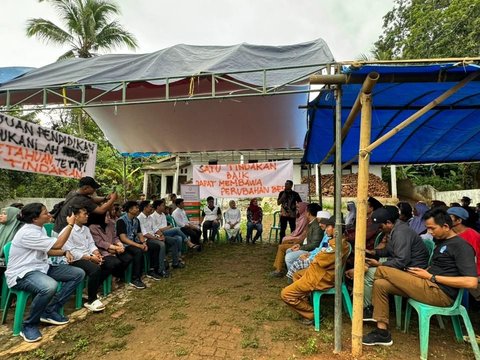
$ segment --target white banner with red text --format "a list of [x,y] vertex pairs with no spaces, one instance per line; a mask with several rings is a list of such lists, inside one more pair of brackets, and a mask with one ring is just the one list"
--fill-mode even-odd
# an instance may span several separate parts
[[280,191],[284,190],[284,185],[286,180],[292,179],[293,173],[293,160],[257,163],[213,165],[193,165],[193,184],[200,186],[200,197],[203,199],[209,196],[216,198],[241,198],[264,197],[276,197]]
[[79,178],[86,176],[94,176],[95,169],[97,145],[88,141],[55,131],[51,129],[4,114],[0,112],[0,168],[14,170],[66,177]]

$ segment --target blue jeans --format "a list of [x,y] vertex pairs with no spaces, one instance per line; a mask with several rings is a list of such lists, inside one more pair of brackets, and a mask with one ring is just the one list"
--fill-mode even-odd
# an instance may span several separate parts
[[177,243],[178,252],[180,255],[183,246],[183,242],[186,242],[188,237],[183,233],[179,227],[176,227],[163,231],[163,234],[166,236],[175,238]]
[[[40,317],[45,313],[58,312],[61,307],[67,302],[70,296],[75,290],[78,284],[84,279],[85,273],[82,269],[64,264],[59,265],[50,266],[47,274],[37,271],[28,272],[22,279],[18,278],[17,283],[12,289],[26,291],[32,293],[34,297],[31,306],[28,318],[23,321],[23,326],[37,326],[40,321]],[[63,283],[61,290],[57,292],[58,281]]]
[[287,249],[285,257],[285,261],[287,269],[287,271],[289,271],[293,263],[303,254],[310,253],[307,251],[302,250],[292,251],[291,249]]
[[247,232],[246,241],[249,242],[252,238],[253,230],[256,229],[256,234],[254,238],[253,237],[253,242],[254,242],[258,239],[261,238],[262,232],[263,230],[262,223],[258,223],[254,224],[253,222],[248,222],[247,225]]

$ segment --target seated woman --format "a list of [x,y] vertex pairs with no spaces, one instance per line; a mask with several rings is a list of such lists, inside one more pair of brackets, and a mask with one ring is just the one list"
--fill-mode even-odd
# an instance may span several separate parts
[[17,215],[20,213],[20,209],[15,207],[6,207],[1,210],[0,215],[0,257],[3,261],[4,257],[3,250],[4,245],[12,240],[14,236],[23,224],[18,220]]
[[409,224],[409,225],[417,234],[421,235],[427,233],[427,229],[425,225],[425,219],[424,221],[423,217],[425,214],[429,209],[429,208],[425,203],[421,202],[417,202],[414,207],[413,212],[413,217]]
[[324,226],[324,235],[322,240],[319,246],[313,250],[307,253],[301,255],[289,268],[286,276],[290,279],[293,280],[295,273],[300,270],[308,268],[308,267],[315,257],[320,251],[324,251],[329,247],[329,242],[333,237],[335,229],[335,217],[331,217],[327,219],[325,218],[320,219],[319,224]]
[[132,260],[132,256],[125,252],[125,248],[116,233],[115,228],[116,220],[115,209],[112,207],[105,215],[92,213],[89,217],[91,225],[89,226],[90,232],[97,248],[103,258],[103,266],[109,268],[112,275],[118,278],[124,278],[124,272]]
[[[250,243],[250,239],[253,245],[261,237],[263,229],[262,224],[263,217],[263,213],[262,208],[258,206],[258,202],[256,198],[253,198],[250,202],[249,208],[248,206],[247,211],[247,234],[246,243]],[[256,229],[256,233],[254,238],[252,240],[253,230]]]
[[355,228],[356,220],[356,207],[355,202],[351,201],[348,201],[346,205],[347,205],[347,211],[348,211],[347,215],[345,219],[345,226],[347,230],[349,229],[353,229]]
[[[33,299],[28,317],[24,320],[20,335],[28,342],[39,341],[42,337],[38,327],[40,322],[58,325],[68,324],[69,319],[58,312],[68,300],[70,296],[85,276],[85,272],[81,269],[66,265],[51,266],[47,262],[48,257],[47,253],[51,250],[60,250],[66,242],[72,231],[75,220],[73,214],[66,218],[67,226],[58,238],[47,237],[43,224],[50,222],[51,217],[44,205],[40,203],[32,203],[23,207],[19,215],[19,220],[25,223],[16,234],[13,239],[9,255],[9,260],[5,274],[8,287],[17,290],[27,291],[33,294]],[[58,281],[63,283],[62,287],[57,293]]]
[[225,222],[224,227],[230,242],[234,242],[240,230],[240,226],[241,216],[240,210],[236,208],[236,203],[233,199],[229,203],[229,208],[224,214],[224,218]]
[[[96,312],[105,310],[105,306],[97,297],[97,293],[99,288],[103,282],[111,273],[110,266],[112,262],[105,263],[103,258],[95,244],[89,229],[86,225],[88,221],[88,214],[85,208],[74,207],[73,212],[75,224],[69,234],[68,239],[62,249],[70,252],[71,256],[69,260],[70,265],[82,269],[88,276],[88,299],[84,306],[91,311]],[[67,230],[65,229],[60,232],[59,237]]]
[[306,216],[306,211],[308,204],[307,202],[299,202],[296,206],[297,210],[297,214],[295,230],[289,235],[284,236],[280,244],[301,244],[306,236],[307,230],[308,220]]

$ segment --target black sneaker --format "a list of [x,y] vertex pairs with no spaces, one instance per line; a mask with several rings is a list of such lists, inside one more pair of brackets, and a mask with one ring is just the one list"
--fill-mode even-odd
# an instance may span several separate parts
[[149,271],[146,275],[146,277],[154,280],[157,281],[161,280],[162,277],[157,274],[157,273],[153,271]]
[[363,311],[363,321],[366,322],[377,322],[373,317],[373,308],[370,304],[370,306],[365,307]]
[[185,268],[185,264],[182,262],[177,263],[179,264],[174,264],[171,266],[175,269],[180,269]]
[[313,325],[314,321],[313,319],[301,318],[303,319],[299,319],[298,322],[303,325],[308,326],[309,326]]
[[364,336],[362,341],[363,345],[370,346],[378,345],[387,346],[391,346],[393,343],[390,332],[388,330],[376,329]]
[[136,288],[137,289],[145,289],[146,287],[146,285],[139,279],[135,279],[130,282],[130,285]]

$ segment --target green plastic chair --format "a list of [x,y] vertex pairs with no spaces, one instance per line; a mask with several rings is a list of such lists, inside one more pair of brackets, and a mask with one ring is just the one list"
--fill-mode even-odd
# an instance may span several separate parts
[[271,228],[270,227],[269,238],[269,242],[271,242],[272,238],[272,233],[275,232],[275,234],[274,239],[276,243],[282,239],[278,239],[280,228],[280,211],[275,211],[273,214],[273,224]]
[[176,223],[173,217],[174,216],[168,215],[166,215],[166,219],[168,224],[174,227],[177,227]]
[[480,352],[472,325],[465,307],[461,305],[464,289],[459,289],[459,291],[456,299],[452,306],[448,307],[440,307],[424,304],[410,298],[407,302],[407,306],[405,316],[405,332],[407,332],[410,324],[411,310],[413,308],[417,311],[419,318],[420,355],[421,360],[426,360],[428,356],[429,330],[430,328],[430,319],[432,315],[436,315],[451,316],[457,342],[464,342],[460,319],[459,317],[462,317],[474,354],[476,360],[480,360]]
[[[76,291],[75,302],[75,306],[76,310],[81,309],[83,304],[83,291],[88,285],[88,276],[85,276],[84,280],[78,285],[77,286]],[[112,285],[112,275],[109,275],[104,281],[102,285],[103,285],[103,295],[106,296],[110,293],[111,293]]]
[[[397,329],[401,329],[402,325],[402,307],[403,297],[395,294],[394,298],[396,313],[396,327]],[[424,243],[426,246],[429,253],[429,259],[428,264],[430,264],[431,263],[431,259],[433,255],[433,251],[435,247],[435,244],[433,240],[429,239],[424,239]],[[440,316],[437,316],[438,321],[441,328],[444,329],[444,326],[443,321]]]
[[[2,316],[1,323],[3,324],[5,323],[9,307],[10,307],[12,299],[12,295],[15,295],[17,299],[15,309],[13,329],[13,336],[17,336],[20,334],[26,306],[28,299],[31,295],[29,292],[20,290],[12,289],[8,289],[4,303]],[[5,258],[5,263],[8,264],[9,252],[10,252],[11,242],[5,245],[3,249]]]
[[44,229],[46,230],[47,236],[51,237],[52,236],[52,232],[54,227],[54,223],[47,223],[43,225]]
[[[316,290],[312,292],[312,299],[314,311],[314,321],[315,331],[320,331],[320,301],[322,295],[335,295],[335,287],[325,290]],[[345,309],[351,320],[352,318],[352,304],[349,293],[344,280],[344,276],[342,276],[342,283],[341,288],[343,303]],[[349,249],[347,255],[345,258],[346,260],[350,254],[352,249],[349,243]],[[345,271],[345,262],[342,267],[342,275]]]

